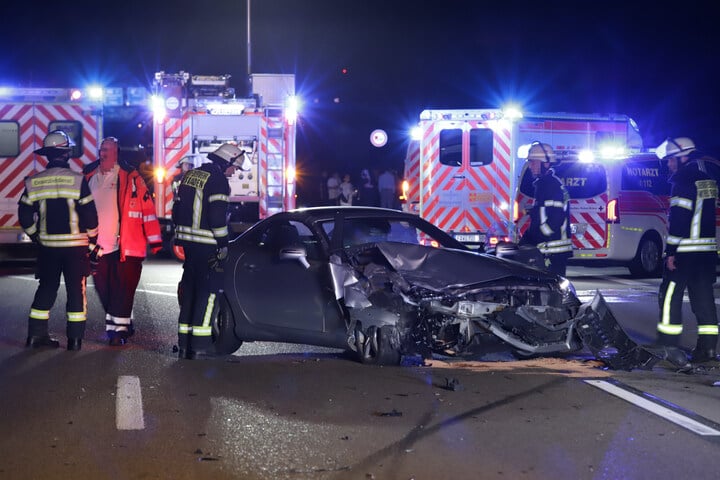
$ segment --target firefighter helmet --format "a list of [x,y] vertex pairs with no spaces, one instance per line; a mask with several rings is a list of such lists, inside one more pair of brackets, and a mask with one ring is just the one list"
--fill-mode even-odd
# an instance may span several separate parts
[[694,142],[689,137],[679,137],[675,138],[669,138],[656,148],[656,154],[660,159],[664,159],[668,157],[683,157],[688,155],[696,150]]
[[215,151],[208,154],[208,159],[218,164],[223,168],[226,168],[232,165],[240,156],[244,154],[244,151],[234,144],[229,143],[225,143],[215,150]]
[[41,155],[58,155],[63,153],[70,152],[75,145],[71,138],[62,130],[54,130],[46,135],[43,141],[43,147],[35,150],[34,153]]
[[557,158],[555,153],[550,145],[536,141],[531,144],[528,151],[527,160],[538,160],[544,162],[555,163]]

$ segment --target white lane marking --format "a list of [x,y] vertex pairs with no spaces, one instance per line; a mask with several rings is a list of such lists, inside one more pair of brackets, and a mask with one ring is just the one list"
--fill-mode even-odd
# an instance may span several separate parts
[[712,428],[671,409],[653,402],[613,384],[603,380],[589,380],[583,380],[589,384],[607,392],[631,403],[697,434],[704,436],[720,436],[720,430]]
[[142,397],[139,377],[135,376],[119,376],[117,384],[116,405],[116,425],[118,430],[141,430],[145,428],[142,401]]

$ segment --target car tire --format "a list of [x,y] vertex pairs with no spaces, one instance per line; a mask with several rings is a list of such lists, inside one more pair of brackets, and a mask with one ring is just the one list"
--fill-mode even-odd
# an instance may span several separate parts
[[399,365],[401,358],[400,351],[393,345],[398,343],[393,341],[393,337],[397,337],[397,331],[395,327],[391,326],[383,326],[381,327],[371,326],[362,334],[356,333],[357,351],[360,362],[364,364],[387,365]]
[[212,335],[214,348],[217,353],[225,355],[230,355],[239,349],[243,341],[239,339],[235,333],[235,321],[233,313],[225,295],[220,295],[219,307],[217,313],[213,318],[212,325]]
[[629,265],[629,269],[632,276],[640,278],[659,277],[662,273],[663,260],[662,253],[662,244],[659,239],[652,235],[645,235],[641,240],[635,257]]

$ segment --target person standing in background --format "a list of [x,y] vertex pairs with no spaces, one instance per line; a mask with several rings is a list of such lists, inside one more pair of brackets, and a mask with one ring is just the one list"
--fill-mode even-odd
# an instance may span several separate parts
[[386,168],[378,179],[379,198],[381,207],[390,209],[395,208],[396,186],[396,180],[390,168]]

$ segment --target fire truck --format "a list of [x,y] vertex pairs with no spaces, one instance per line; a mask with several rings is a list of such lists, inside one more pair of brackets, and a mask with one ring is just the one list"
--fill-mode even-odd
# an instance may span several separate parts
[[30,260],[35,258],[37,250],[20,228],[17,214],[18,202],[24,188],[24,178],[45,169],[47,158],[34,154],[34,150],[41,147],[45,135],[51,130],[64,130],[75,143],[71,156],[71,169],[81,170],[84,165],[95,160],[102,135],[103,99],[102,90],[92,89],[46,88],[20,88],[0,87],[0,194],[0,261],[11,260]]
[[234,89],[229,84],[230,76],[194,75],[182,71],[177,73],[156,72],[152,100],[154,116],[153,139],[153,161],[156,174],[155,196],[157,215],[163,227],[164,239],[169,242],[173,234],[171,215],[173,199],[172,182],[176,167],[182,158],[191,157],[196,166],[208,160],[206,155],[227,142],[233,142],[247,152],[244,160],[229,181],[231,189],[230,200],[230,224],[234,231],[240,231],[250,224],[277,212],[294,208],[296,199],[295,182],[295,145],[297,106],[295,102],[294,75],[264,74],[250,74],[251,98],[236,98]]
[[410,142],[405,162],[402,198],[404,210],[418,214],[441,228],[466,245],[487,251],[500,241],[517,242],[518,232],[515,222],[519,214],[515,200],[524,161],[522,150],[535,140],[550,144],[558,154],[573,153],[587,149],[619,152],[639,152],[644,147],[636,123],[626,115],[611,115],[560,113],[536,113],[522,114],[514,110],[490,109],[458,109],[454,110],[426,110],[421,113],[415,139]]

